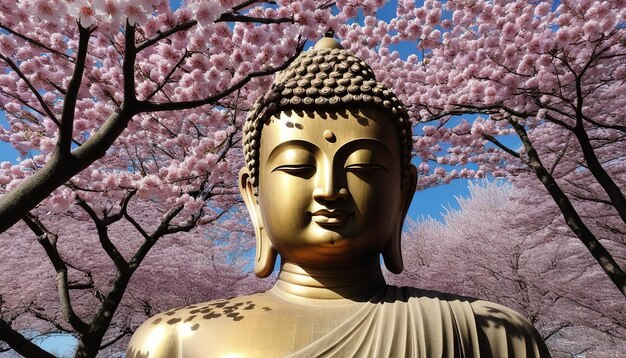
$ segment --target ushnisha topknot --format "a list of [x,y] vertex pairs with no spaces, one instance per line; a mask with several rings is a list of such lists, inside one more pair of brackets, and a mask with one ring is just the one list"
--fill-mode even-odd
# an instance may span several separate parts
[[412,129],[410,120],[402,102],[383,84],[376,81],[373,71],[366,63],[341,46],[335,39],[326,35],[311,49],[301,54],[283,71],[278,75],[268,91],[255,102],[249,112],[244,125],[243,146],[246,165],[250,172],[250,180],[255,189],[258,185],[258,175],[260,139],[263,126],[273,115],[290,110],[321,111],[332,111],[338,109],[366,108],[379,110],[387,114],[396,127],[399,138],[402,164],[402,178],[405,179],[411,163],[412,137]]

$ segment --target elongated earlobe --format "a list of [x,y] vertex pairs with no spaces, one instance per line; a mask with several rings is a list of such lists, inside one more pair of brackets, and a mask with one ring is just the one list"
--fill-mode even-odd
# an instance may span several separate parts
[[384,248],[382,253],[386,268],[391,272],[397,274],[403,272],[403,262],[401,248],[401,239],[403,224],[414,194],[417,180],[417,170],[415,166],[411,165],[405,182],[402,188],[402,202],[401,213],[394,224],[394,228],[392,233]]
[[252,221],[255,230],[256,246],[256,253],[254,265],[254,271],[257,277],[263,278],[268,276],[272,273],[275,263],[277,255],[277,251],[273,247],[264,229],[259,207],[256,196],[254,194],[254,189],[250,180],[250,174],[247,168],[243,167],[239,173],[239,188]]

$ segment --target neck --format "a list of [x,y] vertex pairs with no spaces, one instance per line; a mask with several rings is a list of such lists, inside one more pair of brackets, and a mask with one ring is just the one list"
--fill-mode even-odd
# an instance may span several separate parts
[[278,279],[272,291],[282,297],[289,300],[310,299],[334,301],[344,299],[356,301],[367,301],[386,285],[381,269],[379,259],[376,257],[370,260],[344,267],[303,265],[287,261],[282,263]]

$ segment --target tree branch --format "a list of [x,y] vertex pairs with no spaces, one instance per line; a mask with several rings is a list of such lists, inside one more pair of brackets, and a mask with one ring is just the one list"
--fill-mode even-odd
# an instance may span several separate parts
[[90,35],[92,31],[83,27],[78,24],[79,34],[78,49],[76,61],[71,79],[67,89],[62,112],[59,134],[59,138],[56,151],[58,156],[63,157],[67,157],[70,153],[72,139],[76,105],[84,71]]
[[52,121],[60,127],[60,123],[56,117],[37,90],[33,85],[14,62],[10,59],[1,54],[0,53],[0,58],[6,62],[18,75],[27,85],[31,91],[37,99],[40,104],[45,112]]
[[160,85],[151,93],[147,96],[145,100],[147,101],[149,100],[161,90],[168,82],[171,77],[177,69],[181,66],[185,59],[189,56],[189,53],[186,49],[185,52],[179,61],[176,63],[165,77]]
[[24,357],[43,358],[55,358],[55,356],[40,348],[11,327],[7,322],[0,318],[0,340],[5,342],[16,352]]
[[564,156],[567,150],[571,136],[571,132],[567,134],[567,138],[565,144],[563,148],[557,156],[549,171],[550,175],[553,175],[555,169],[558,164]]
[[133,333],[133,331],[128,328],[126,328],[122,330],[122,331],[119,335],[106,342],[101,345],[100,346],[99,350],[102,350],[114,344],[125,336]]
[[511,118],[509,122],[516,132],[521,140],[526,150],[529,160],[529,165],[552,197],[559,208],[568,226],[586,247],[621,293],[626,297],[626,274],[606,249],[584,223],[569,199],[562,190],[541,162],[539,155],[533,145],[524,127]]
[[142,111],[151,112],[188,109],[208,104],[214,103],[236,91],[244,86],[249,81],[253,78],[263,76],[269,75],[287,68],[295,58],[299,55],[303,48],[305,42],[300,42],[295,54],[280,66],[260,71],[250,73],[245,77],[229,88],[217,94],[200,100],[179,102],[157,103],[146,101],[140,101],[138,105]]
[[136,46],[136,51],[140,52],[146,48],[153,45],[159,41],[168,37],[180,31],[183,31],[189,29],[197,24],[197,20],[188,20],[169,29],[163,32],[159,32],[155,35],[144,41],[140,43]]
[[494,137],[490,135],[486,134],[482,134],[483,138],[494,144],[507,153],[519,159],[520,158],[520,154],[511,149],[507,147],[499,141]]
[[248,22],[265,24],[280,23],[295,23],[295,20],[292,18],[275,18],[277,19],[254,17],[248,16],[235,14],[231,12],[228,12],[223,14],[215,21],[216,23],[221,22]]
[[127,21],[125,29],[126,36],[125,37],[125,44],[124,53],[125,55],[123,65],[123,74],[124,104],[127,106],[131,106],[136,103],[135,84],[135,78],[134,74],[136,57],[137,52],[135,45],[135,36],[136,30],[134,25],[130,25]]
[[73,310],[69,292],[67,272],[67,267],[64,261],[60,256],[56,247],[57,236],[48,231],[44,225],[34,216],[28,214],[23,219],[27,225],[37,236],[37,241],[41,244],[45,251],[56,272],[56,283],[62,312],[67,322],[79,333],[83,334],[88,331],[88,325],[77,316]]
[[32,44],[42,48],[51,53],[59,56],[71,62],[75,62],[75,59],[68,55],[62,52],[53,49],[47,46],[42,43],[24,35],[4,25],[0,24],[0,28],[1,28],[14,35]]
[[118,271],[123,272],[129,271],[128,264],[115,245],[111,241],[108,235],[108,228],[102,220],[100,220],[94,210],[82,199],[78,199],[78,205],[89,215],[96,226],[100,243],[104,250],[114,263]]

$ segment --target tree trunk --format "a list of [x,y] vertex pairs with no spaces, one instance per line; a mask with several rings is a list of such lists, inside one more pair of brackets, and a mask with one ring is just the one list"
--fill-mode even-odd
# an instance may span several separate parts
[[583,127],[577,128],[573,131],[581,147],[583,155],[588,166],[588,169],[607,194],[610,200],[623,222],[626,223],[626,199],[619,188],[602,166],[597,157],[586,132]]
[[523,143],[529,158],[531,168],[547,190],[559,208],[565,219],[566,223],[574,233],[586,247],[612,281],[626,298],[626,274],[595,236],[584,223],[568,198],[548,171],[543,165],[536,150],[534,148],[523,126],[511,119],[510,122]]
[[81,335],[76,353],[74,358],[95,358],[99,351],[105,334],[110,325],[112,319],[122,299],[134,270],[128,272],[119,274],[115,281],[111,290],[104,300],[99,311],[91,322],[89,331],[86,335]]

